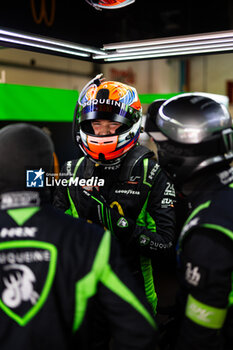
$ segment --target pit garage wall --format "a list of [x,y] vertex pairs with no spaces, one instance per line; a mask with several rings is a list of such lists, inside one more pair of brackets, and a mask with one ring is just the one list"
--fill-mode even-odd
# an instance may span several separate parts
[[76,90],[80,91],[85,84],[93,77],[93,64],[89,62],[51,55],[27,51],[8,48],[0,48],[0,82],[3,83],[23,85],[45,87],[55,88]]
[[[227,83],[231,81],[233,86],[233,56],[232,52],[227,54],[222,54],[199,56],[193,56],[188,58],[175,58],[159,60],[128,62],[111,64],[107,64],[102,68],[107,77],[115,77],[129,83],[134,82],[134,86],[138,89],[139,93],[167,93],[181,91],[181,82],[182,78],[181,65],[182,61],[188,60],[189,64],[189,72],[186,83],[186,89],[188,86],[188,91],[197,91],[223,95],[228,95]],[[232,115],[233,115],[233,102],[230,101],[229,108]],[[232,93],[232,100],[233,98],[233,91]],[[184,85],[184,91],[186,91]]]
[[99,65],[99,64],[51,55],[8,48],[0,48],[0,81],[10,84],[28,85],[76,90],[81,91],[82,87],[96,74],[101,72],[105,74],[106,79],[118,80],[129,84],[135,86],[139,94],[152,93],[170,93],[177,92],[179,87],[179,60],[160,60],[140,61]]
[[[99,65],[84,61],[61,57],[8,48],[0,48],[0,83],[16,84],[47,87],[76,90],[81,91],[82,88],[96,73],[103,72],[107,79],[120,80],[136,87],[139,94],[156,93],[175,93],[181,91],[182,81],[181,62],[185,58],[176,58],[129,62],[115,63]],[[225,54],[198,56],[193,56],[189,58],[189,66],[188,86],[189,91],[200,91],[225,95],[227,94],[227,81],[233,81],[233,53]]]
[[[210,55],[202,56],[197,56],[193,57],[191,61],[190,80],[191,91],[202,91],[209,92],[217,94],[226,95],[228,94],[227,89],[227,82],[233,82],[233,56],[232,52],[227,54]],[[233,104],[230,98],[229,105],[229,109],[233,117]]]
[[140,94],[153,93],[173,93],[178,91],[179,87],[179,60],[148,60],[146,61],[138,61],[130,62],[114,63],[102,65],[102,70],[105,76],[109,79],[118,80],[126,83],[135,87]]

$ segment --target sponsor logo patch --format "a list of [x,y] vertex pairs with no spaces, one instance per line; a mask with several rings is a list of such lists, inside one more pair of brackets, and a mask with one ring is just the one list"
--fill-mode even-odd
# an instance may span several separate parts
[[192,264],[191,262],[187,262],[186,264],[185,279],[188,283],[196,287],[198,286],[201,278],[201,274],[198,266],[192,266]]
[[174,185],[168,182],[167,181],[167,185],[166,188],[164,192],[164,196],[169,196],[176,197],[174,186]]
[[35,237],[35,235],[38,229],[37,227],[13,227],[9,228],[3,227],[0,231],[0,237],[3,238],[23,237]]
[[123,217],[122,217],[118,220],[117,225],[118,227],[123,228],[128,227],[128,221]]
[[150,238],[142,234],[143,235],[140,235],[139,239],[139,243],[141,246],[145,246],[149,244],[150,242]]
[[21,326],[25,326],[41,309],[46,301],[55,277],[57,253],[56,249],[52,244],[33,240],[28,240],[22,241],[18,240],[8,242],[0,243],[0,306],[3,311],[7,315]]
[[168,198],[163,198],[161,202],[161,208],[175,207],[174,206],[174,201],[172,199]]
[[140,195],[140,191],[134,191],[130,189],[126,189],[128,190],[115,190],[115,193],[118,194],[125,194],[129,195],[127,194],[131,195],[129,194],[134,195]]

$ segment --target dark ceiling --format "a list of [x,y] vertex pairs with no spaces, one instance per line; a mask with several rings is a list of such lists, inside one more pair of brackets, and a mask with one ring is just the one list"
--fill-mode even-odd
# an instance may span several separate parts
[[[74,1],[68,0],[63,1],[59,0],[37,0],[9,1],[1,3],[0,20],[0,27],[3,27],[69,41],[76,43],[100,47],[108,43],[139,40],[218,31],[223,31],[233,29],[233,0],[227,0],[216,1],[203,0],[190,1],[182,2],[176,1],[136,0],[134,4],[128,6],[120,9],[97,11],[83,0]],[[54,6],[54,18],[51,18],[53,4]],[[35,11],[33,16],[32,6]],[[44,12],[43,8],[44,4],[46,8]]]

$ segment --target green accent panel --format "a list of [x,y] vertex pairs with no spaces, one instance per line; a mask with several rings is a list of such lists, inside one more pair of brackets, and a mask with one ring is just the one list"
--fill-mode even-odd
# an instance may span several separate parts
[[232,283],[232,289],[229,295],[229,302],[228,306],[230,307],[233,306],[233,272],[232,275],[232,279],[231,277]]
[[[154,220],[151,216],[146,210],[147,209],[147,205],[150,194],[150,192],[148,192],[147,198],[137,219],[136,223],[138,226],[142,226],[145,227],[152,232],[156,232],[156,224]],[[144,171],[143,180],[143,184],[148,185],[151,189],[152,185],[146,181],[148,170],[148,162],[149,162],[148,158],[145,158],[143,161]]]
[[148,258],[143,256],[140,256],[140,258],[141,268],[144,280],[145,292],[147,299],[151,306],[154,314],[156,314],[157,300],[158,300],[154,285],[153,272],[152,268],[151,259]]
[[40,210],[40,207],[30,207],[26,208],[20,208],[7,210],[8,215],[20,226],[22,225],[28,220],[37,212]]
[[77,331],[81,324],[84,318],[87,307],[88,299],[92,297],[96,294],[98,280],[94,270],[92,270],[76,284],[76,305],[75,316],[73,326],[73,332]]
[[29,121],[27,122],[36,121],[67,122],[72,122],[74,110],[78,96],[78,91],[74,90],[49,88],[45,87],[28,86],[9,84],[0,84],[0,98],[1,102],[0,107],[0,120],[12,120]]
[[111,232],[112,230],[111,219],[109,210],[107,209],[109,208],[105,208],[106,217],[107,225],[107,226],[110,230]]
[[111,236],[109,231],[105,231],[105,233],[101,241],[95,257],[91,271],[79,281],[76,284],[76,306],[73,327],[73,331],[77,331],[81,324],[85,315],[86,310],[88,301],[88,299],[95,295],[97,287],[97,283],[99,282],[100,276],[104,268],[108,263],[110,251]]
[[217,230],[223,233],[233,240],[233,232],[230,230],[224,227],[218,225],[210,224],[203,224],[200,226],[208,228],[215,230]]
[[136,221],[136,225],[143,227],[147,226],[146,225],[145,219],[146,213],[146,209],[148,200],[148,196],[144,204],[138,217]]
[[178,255],[179,255],[182,249],[181,244],[182,246],[182,242],[188,231],[189,230],[184,230],[185,226],[191,221],[194,216],[198,214],[201,210],[208,208],[211,203],[211,201],[206,201],[208,202],[203,203],[196,208],[195,208],[187,219],[183,226],[183,228],[181,232],[181,234],[178,241],[178,252],[177,250]]
[[149,323],[154,327],[156,327],[154,320],[150,314],[136,297],[119,279],[111,269],[110,265],[108,264],[110,252],[110,248],[111,240],[110,231],[105,231],[105,233],[100,244],[96,255],[94,261],[91,271],[78,282],[76,284],[76,307],[73,327],[73,331],[77,331],[81,324],[85,315],[88,299],[95,295],[97,289],[97,285],[99,281],[121,298],[127,302],[146,318]]
[[82,157],[77,161],[73,174],[73,179],[77,178],[76,177],[76,174],[80,165],[84,159],[86,157]]
[[159,94],[139,94],[139,98],[141,102],[141,103],[145,104],[149,104],[153,102],[154,100],[159,99],[167,99],[177,95],[181,93],[180,91],[179,93],[175,93]]
[[104,206],[102,202],[93,196],[90,197],[100,204],[101,208],[101,214],[103,222],[103,225],[106,226],[107,226],[105,221],[104,212]]
[[147,174],[148,168],[148,162],[149,162],[148,158],[146,158],[143,160],[144,172],[143,179],[143,183],[147,182],[146,181]]
[[211,203],[211,201],[208,201],[198,206],[190,215],[187,219],[184,225],[184,226],[196,215],[202,210],[208,208]]
[[228,186],[231,188],[233,188],[233,183],[232,183]]
[[67,188],[67,193],[70,203],[70,207],[65,213],[69,215],[71,215],[75,218],[78,218],[79,216],[74,203],[71,197],[70,192],[68,186]]
[[154,220],[148,212],[146,210],[146,225],[147,229],[151,231],[152,232],[156,232],[156,224]]
[[108,288],[112,291],[122,299],[128,303],[133,307],[150,323],[152,327],[156,328],[156,326],[155,322],[153,318],[150,314],[137,298],[132,292],[132,291],[125,286],[117,276],[111,269],[110,265],[105,266],[105,267],[103,275],[101,277],[101,282]]
[[138,217],[136,221],[136,223],[138,226],[145,227],[152,232],[156,232],[156,224],[154,220],[151,216],[146,210],[147,209],[147,205],[150,194],[150,192],[149,192],[146,200]]
[[[76,208],[74,203],[70,194],[69,188],[67,186],[67,193],[69,200],[70,204],[70,208],[65,211],[65,213],[74,217],[77,218],[79,217],[78,212]],[[73,175],[73,179],[75,179],[77,171],[81,163],[84,159],[84,157],[81,157],[76,164]]]
[[225,320],[227,312],[227,309],[222,309],[209,306],[200,302],[194,298],[190,295],[189,294],[188,299],[186,306],[185,315],[195,323],[199,325],[207,328],[216,329],[221,329]]
[[146,181],[148,169],[148,165],[149,161],[148,158],[145,158],[143,161],[144,170],[143,183],[144,184],[150,186],[148,187],[152,187],[152,185]]
[[110,209],[106,208],[106,218],[108,223],[108,227],[111,233],[116,237],[116,236],[113,230],[111,215]]
[[21,317],[15,313],[3,303],[0,298],[0,308],[11,318],[15,321],[21,326],[25,326],[40,310],[43,306],[46,301],[50,291],[55,276],[56,270],[57,254],[57,250],[55,246],[49,243],[37,241],[24,240],[26,241],[13,241],[4,243],[0,243],[0,250],[20,248],[39,248],[49,250],[50,254],[50,262],[46,281],[44,287],[36,304],[22,317]]
[[66,214],[72,216],[73,216],[71,208],[70,208],[66,210],[65,213]]
[[113,229],[111,214],[111,213],[110,209],[106,208],[105,213],[106,211],[106,215],[107,225],[109,226],[107,226],[110,231],[115,238],[117,239],[116,235]]

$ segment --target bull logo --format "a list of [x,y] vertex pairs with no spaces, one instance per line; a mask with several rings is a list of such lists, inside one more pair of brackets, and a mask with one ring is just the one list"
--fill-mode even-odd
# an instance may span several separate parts
[[33,288],[33,284],[36,280],[35,276],[31,269],[25,265],[10,264],[4,267],[4,270],[17,270],[16,275],[10,273],[8,278],[3,278],[5,288],[2,294],[2,300],[7,306],[11,308],[15,308],[19,306],[24,301],[30,301],[34,305],[39,297],[39,295]]

